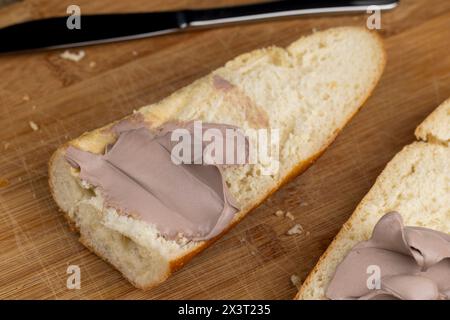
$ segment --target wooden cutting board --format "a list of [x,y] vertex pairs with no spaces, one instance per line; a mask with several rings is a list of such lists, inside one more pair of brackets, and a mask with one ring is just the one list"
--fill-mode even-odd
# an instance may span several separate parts
[[[47,182],[47,161],[58,145],[85,132],[125,116],[140,106],[154,102],[220,66],[238,54],[271,44],[283,46],[313,30],[344,25],[364,26],[368,15],[314,17],[209,30],[85,48],[86,57],[78,63],[60,59],[61,51],[5,56],[0,58],[0,298],[98,299],[205,299],[209,298],[224,299],[291,299],[297,291],[290,279],[294,274],[303,279],[370,187],[387,162],[405,145],[412,141],[414,128],[440,103],[450,96],[450,1],[403,0],[398,8],[382,15],[382,31],[388,55],[388,64],[380,83],[362,110],[348,125],[335,142],[309,170],[289,183],[252,213],[239,225],[159,287],[145,292],[134,288],[114,269],[79,244],[51,198]],[[131,2],[108,0],[97,1],[77,0],[83,13],[146,11],[212,5],[212,1],[138,0]],[[63,15],[71,1],[51,0],[27,0],[0,8],[0,25],[52,15]],[[68,290],[66,285],[68,265],[78,265],[81,270],[81,290]],[[299,236],[287,236],[286,231],[297,222],[306,230]],[[290,211],[295,217],[294,221],[273,215],[277,210]],[[214,1],[214,5],[239,3],[244,1]],[[38,126],[38,130],[31,129],[30,120]]]

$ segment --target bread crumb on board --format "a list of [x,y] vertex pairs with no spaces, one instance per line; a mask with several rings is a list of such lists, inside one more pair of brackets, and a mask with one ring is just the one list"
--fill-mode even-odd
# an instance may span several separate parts
[[289,220],[294,220],[295,218],[291,212],[289,211],[288,211],[285,216],[285,217],[291,219]]
[[280,217],[281,217],[285,214],[284,213],[282,210],[278,210],[275,212],[275,216]]
[[30,96],[27,94],[25,94],[22,98],[22,100],[26,102],[30,100]]
[[85,54],[84,50],[80,50],[76,53],[74,52],[70,52],[68,49],[61,54],[60,55],[61,58],[63,59],[72,61],[77,62],[81,61],[85,56]]
[[293,214],[289,211],[286,212],[286,213],[282,210],[278,210],[273,214],[278,217],[283,217],[291,219],[289,220],[294,220],[295,218]]
[[286,234],[289,235],[297,235],[302,233],[303,231],[303,227],[299,224],[295,224],[293,227],[288,230]]
[[295,274],[294,274],[292,275],[291,275],[290,279],[292,283],[295,287],[299,288],[301,284],[301,278]]
[[37,131],[39,130],[39,126],[33,121],[29,121],[29,125],[33,131]]
[[9,148],[11,144],[9,142],[5,142],[3,143],[4,149],[4,150],[8,150],[8,148]]
[[89,64],[89,67],[92,68],[96,67],[96,62],[95,61],[91,61]]
[[310,205],[306,202],[302,202],[300,205],[302,207]]

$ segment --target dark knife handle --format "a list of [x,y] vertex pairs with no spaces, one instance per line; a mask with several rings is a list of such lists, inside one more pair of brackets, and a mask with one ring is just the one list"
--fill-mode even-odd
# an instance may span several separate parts
[[286,17],[300,16],[312,14],[334,13],[345,12],[357,12],[366,11],[368,6],[375,5],[379,6],[380,10],[386,10],[394,8],[398,5],[399,0],[278,0],[278,1],[231,7],[195,10],[187,10],[180,12],[179,19],[179,24],[181,28],[196,27],[203,27],[249,21],[265,20]]

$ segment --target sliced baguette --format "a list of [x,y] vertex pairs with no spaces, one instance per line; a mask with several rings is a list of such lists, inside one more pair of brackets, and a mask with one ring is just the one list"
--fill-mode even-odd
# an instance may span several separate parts
[[355,211],[340,231],[307,278],[297,294],[296,299],[326,299],[325,293],[337,267],[352,247],[361,241],[367,240],[371,235],[375,225],[384,214],[390,211],[396,211],[401,214],[405,225],[410,226],[421,226],[445,232],[450,234],[450,149],[448,145],[450,138],[450,98],[443,103],[418,126],[415,133],[418,141],[407,146],[392,159],[380,175],[371,189],[358,206]]
[[[297,40],[287,48],[271,47],[241,55],[217,70],[174,93],[160,102],[144,107],[137,111],[153,129],[169,121],[188,121],[197,119],[210,122],[231,124],[243,128],[280,128],[280,169],[277,175],[262,175],[260,165],[248,165],[225,168],[224,176],[231,193],[240,205],[241,210],[224,233],[291,177],[301,172],[317,158],[334,139],[338,133],[363,104],[375,87],[385,66],[385,53],[381,42],[377,35],[361,28],[343,27],[320,32]],[[114,141],[115,137],[109,129],[111,125],[90,132],[60,147],[54,154],[49,163],[49,181],[54,199],[76,230],[80,232],[80,241],[90,249],[117,268],[136,287],[149,288],[165,280],[168,276],[217,239],[182,244],[164,239],[152,225],[119,214],[113,209],[104,209],[102,197],[95,188],[87,188],[63,158],[68,144],[93,153],[102,153],[106,145]],[[219,86],[214,82],[218,79],[228,81],[231,85]]]

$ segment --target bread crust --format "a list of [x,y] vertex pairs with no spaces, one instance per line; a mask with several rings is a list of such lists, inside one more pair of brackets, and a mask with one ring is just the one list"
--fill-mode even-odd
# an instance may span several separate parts
[[[336,130],[333,133],[328,140],[317,153],[306,160],[297,164],[275,187],[267,192],[261,200],[253,205],[247,210],[241,211],[228,227],[215,237],[209,240],[203,242],[182,256],[170,261],[167,273],[161,276],[161,278],[145,286],[136,283],[131,279],[116,265],[106,257],[97,251],[81,236],[79,240],[84,245],[91,251],[95,253],[105,261],[109,263],[117,269],[136,287],[145,290],[152,288],[164,281],[173,273],[181,268],[195,256],[204,250],[215,242],[236,225],[251,211],[257,207],[282,186],[303,172],[319,158],[328,146],[332,143],[343,128],[354,116],[360,109],[372,93],[382,74],[386,64],[386,52],[380,36],[374,32],[370,32],[375,38],[381,50],[382,54],[381,61],[378,61],[379,65],[378,72],[374,77],[374,79],[358,107],[345,120],[344,124]],[[104,129],[110,128],[115,122],[85,134],[76,139],[64,144],[57,149],[52,156],[49,162],[49,185],[52,196],[56,199],[56,192],[53,183],[55,176],[52,170],[58,157],[63,155],[66,148],[70,145],[78,142],[86,135],[91,135],[105,131]],[[64,211],[57,202],[60,211],[64,214],[72,230],[81,233],[79,229],[70,217],[69,213]]]

